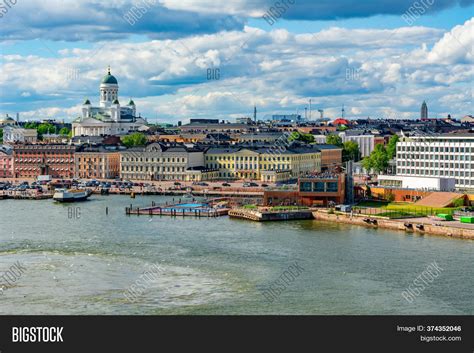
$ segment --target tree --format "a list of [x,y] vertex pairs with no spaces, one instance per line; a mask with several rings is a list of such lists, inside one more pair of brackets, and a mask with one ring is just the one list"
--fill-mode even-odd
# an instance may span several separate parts
[[358,143],[354,141],[347,141],[343,143],[343,160],[346,161],[352,160],[356,162],[360,160],[360,152]]
[[379,174],[387,169],[389,165],[389,160],[387,152],[384,146],[380,144],[377,144],[372,152],[369,157],[365,157],[362,161],[362,166],[369,172],[374,171]]
[[332,145],[338,146],[339,147],[343,147],[342,138],[338,135],[331,134],[326,136],[326,143]]
[[70,130],[68,128],[64,127],[61,130],[60,128],[59,134],[62,135],[68,135],[70,134]]
[[37,131],[39,135],[50,134],[54,133],[56,130],[55,126],[49,123],[42,123],[37,127]]
[[373,167],[373,163],[371,158],[369,157],[371,156],[366,156],[368,157],[364,157],[364,159],[362,161],[362,165],[365,170],[369,173],[372,171]]
[[34,122],[29,122],[24,125],[25,130],[26,129],[37,129],[38,127],[38,123]]
[[129,135],[122,137],[122,141],[125,146],[127,147],[142,146],[146,144],[147,140],[146,136],[144,134],[137,132],[136,132]]
[[3,129],[0,129],[0,143],[3,143]]
[[379,174],[387,169],[389,164],[389,160],[387,152],[384,146],[380,144],[378,144],[372,152],[370,156],[372,160],[372,169]]
[[396,146],[399,139],[398,135],[394,134],[396,135],[391,136],[391,137],[387,146],[387,152],[389,159],[393,159],[396,155]]
[[292,132],[288,139],[288,141],[300,141],[310,144],[308,143],[313,143],[315,140],[314,136],[312,134],[306,133],[301,133],[297,131],[293,132]]

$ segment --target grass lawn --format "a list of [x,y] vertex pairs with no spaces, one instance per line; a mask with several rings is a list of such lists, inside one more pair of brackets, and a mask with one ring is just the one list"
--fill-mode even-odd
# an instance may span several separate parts
[[308,207],[300,206],[275,206],[270,209],[277,211],[280,210],[293,210],[304,209],[308,209]]
[[[392,203],[380,201],[365,201],[358,204],[355,208],[361,207],[378,208],[389,211],[399,211],[400,215],[405,214],[405,215],[414,214],[421,216],[431,215],[436,214],[443,213],[452,214],[457,208],[434,208],[423,206],[417,205],[412,203],[398,202],[392,202]],[[383,216],[390,217],[390,214],[396,214],[396,212],[384,212],[377,215]]]

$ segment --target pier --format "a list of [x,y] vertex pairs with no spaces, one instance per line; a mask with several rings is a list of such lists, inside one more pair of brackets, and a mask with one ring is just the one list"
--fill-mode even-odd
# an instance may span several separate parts
[[153,203],[151,207],[139,208],[140,207],[133,208],[133,204],[125,208],[125,215],[147,215],[151,216],[194,217],[202,218],[203,217],[207,218],[224,216],[228,214],[229,208],[223,207],[213,207],[207,204],[184,204],[162,205],[155,205]]
[[300,209],[277,210],[265,209],[254,209],[236,208],[229,211],[228,214],[230,217],[244,219],[261,222],[262,221],[281,221],[296,220],[313,219],[313,215],[311,210],[307,209],[306,210]]

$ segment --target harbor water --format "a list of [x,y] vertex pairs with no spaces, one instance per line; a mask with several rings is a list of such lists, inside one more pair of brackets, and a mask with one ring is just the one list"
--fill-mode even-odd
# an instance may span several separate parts
[[[95,196],[83,203],[62,204],[49,200],[0,200],[0,274],[6,274],[13,265],[20,263],[23,269],[0,293],[0,314],[303,314],[474,314],[474,283],[472,265],[474,261],[474,241],[419,235],[311,220],[261,223],[223,217],[209,218],[125,215],[125,207],[141,207],[173,201],[171,197],[138,196],[133,200],[126,196]],[[436,276],[424,281],[423,288],[415,280],[434,262],[440,269]],[[152,276],[142,276],[151,268],[155,269]]]

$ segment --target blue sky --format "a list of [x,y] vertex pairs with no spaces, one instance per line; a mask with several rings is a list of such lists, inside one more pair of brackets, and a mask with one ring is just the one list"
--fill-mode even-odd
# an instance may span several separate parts
[[[126,103],[133,96],[140,114],[152,121],[171,122],[197,117],[217,118],[230,120],[251,114],[256,104],[261,117],[276,113],[304,112],[310,98],[315,109],[324,109],[326,116],[337,118],[344,103],[348,117],[418,117],[421,101],[427,100],[431,117],[443,117],[449,114],[459,118],[472,112],[473,37],[473,0],[374,1],[352,2],[348,0],[293,1],[235,0],[218,5],[211,0],[137,0],[112,0],[106,3],[98,0],[47,0],[43,2],[25,0],[7,9],[0,0],[0,11],[2,24],[1,41],[0,114],[19,112],[23,120],[50,118],[71,120],[80,115],[81,104],[86,96],[97,105],[99,83],[109,64],[119,81],[121,102]],[[261,18],[277,5],[284,9],[273,26]],[[207,72],[217,69],[221,73],[218,80],[207,78]]]

